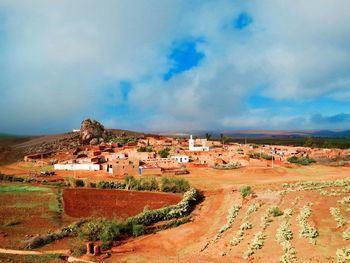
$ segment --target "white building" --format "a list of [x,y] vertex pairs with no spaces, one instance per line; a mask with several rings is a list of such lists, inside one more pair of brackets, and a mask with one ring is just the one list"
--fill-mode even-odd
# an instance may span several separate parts
[[64,163],[60,164],[54,164],[54,169],[57,170],[83,170],[92,171],[96,171],[100,170],[100,165],[98,164],[92,164],[88,163],[84,164],[76,163],[69,163],[63,164]]
[[189,156],[183,155],[175,155],[177,156],[172,156],[169,158],[174,159],[178,162],[181,163],[188,163],[189,161]]
[[206,145],[206,139],[202,139],[201,142],[202,146],[195,146],[194,140],[193,139],[191,134],[189,141],[189,151],[209,151],[209,147],[207,146]]

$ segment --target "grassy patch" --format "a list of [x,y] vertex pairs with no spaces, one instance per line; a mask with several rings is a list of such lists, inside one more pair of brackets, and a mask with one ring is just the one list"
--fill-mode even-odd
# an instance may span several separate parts
[[43,205],[42,202],[18,202],[13,205],[10,207],[22,209],[28,208],[31,208],[38,207]]
[[12,185],[8,186],[0,185],[0,193],[11,192],[47,192],[51,191],[49,188],[33,186],[28,186]]

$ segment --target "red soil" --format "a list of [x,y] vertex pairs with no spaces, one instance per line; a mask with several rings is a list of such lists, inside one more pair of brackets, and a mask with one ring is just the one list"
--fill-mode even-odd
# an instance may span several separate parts
[[152,209],[157,209],[169,205],[178,203],[181,199],[181,195],[177,194],[146,192],[141,192],[120,190],[98,189],[79,189],[64,189],[63,196],[65,213],[70,216],[75,217],[86,217],[94,215],[109,217],[127,218],[127,217],[136,215],[142,211],[147,204]]

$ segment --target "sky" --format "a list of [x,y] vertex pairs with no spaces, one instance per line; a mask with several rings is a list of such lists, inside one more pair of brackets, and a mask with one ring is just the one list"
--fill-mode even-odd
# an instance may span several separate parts
[[96,119],[107,127],[144,131],[209,131],[249,129],[287,129],[291,130],[320,129],[344,130],[350,128],[350,0],[296,0],[292,1],[248,0],[103,0],[0,0],[0,133],[39,134],[63,132],[78,128],[84,118]]

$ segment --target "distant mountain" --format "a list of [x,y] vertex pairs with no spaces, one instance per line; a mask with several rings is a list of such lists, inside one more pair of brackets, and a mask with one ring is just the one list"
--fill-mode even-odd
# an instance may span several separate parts
[[350,137],[350,130],[341,131],[323,130],[303,130],[299,131],[299,130],[294,131],[282,130],[237,130],[233,131],[224,131],[223,134],[227,136],[234,137]]
[[350,130],[339,131],[335,130],[228,130],[220,132],[221,131],[202,131],[180,132],[175,131],[171,132],[165,132],[157,133],[166,136],[189,136],[191,133],[193,136],[204,137],[206,133],[210,133],[214,137],[219,138],[222,132],[222,135],[238,138],[271,138],[275,137],[282,138],[310,137],[350,137]]

